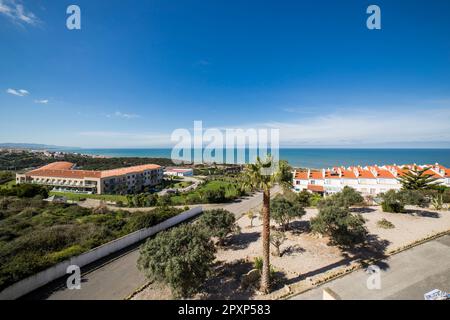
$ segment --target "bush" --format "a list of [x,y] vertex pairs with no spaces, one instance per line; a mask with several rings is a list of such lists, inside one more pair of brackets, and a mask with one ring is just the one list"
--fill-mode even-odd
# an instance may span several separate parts
[[234,233],[239,231],[239,227],[235,224],[236,220],[234,214],[226,210],[222,209],[216,209],[214,210],[205,211],[201,217],[199,218],[198,223],[205,231],[210,237],[217,237],[219,240],[219,244],[222,245],[225,239],[229,234]]
[[383,212],[397,213],[401,213],[405,212],[404,205],[405,198],[398,192],[394,190],[389,190],[389,191],[383,194],[381,194],[382,203],[381,204]]
[[398,200],[405,205],[412,205],[422,207],[424,208],[429,206],[430,202],[430,197],[426,194],[430,191],[410,190],[402,190],[397,192]]
[[307,207],[310,206],[310,201],[313,195],[313,194],[306,190],[302,190],[302,191],[298,193],[297,198],[298,203],[303,207]]
[[338,206],[348,208],[355,205],[359,205],[363,204],[364,200],[364,199],[360,193],[354,189],[348,186],[345,186],[342,191],[338,193],[333,196],[335,201],[336,201]]
[[0,189],[0,195],[7,196],[16,196],[22,198],[32,198],[39,195],[43,198],[47,198],[49,194],[47,187],[38,185],[30,184],[17,184],[19,185],[15,185],[11,188],[7,189]]
[[367,231],[364,225],[365,221],[361,215],[357,214],[353,214],[346,208],[334,206],[325,206],[319,210],[319,213],[317,217],[311,219],[311,225],[312,231],[323,235],[330,236],[333,243],[344,246],[350,246],[364,241],[367,234]]
[[179,209],[166,207],[164,208],[160,208],[147,212],[135,212],[130,219],[126,228],[129,232],[133,232],[142,229],[148,228],[153,226],[165,220],[177,215],[182,211]]
[[226,201],[226,192],[225,188],[221,186],[217,189],[208,189],[204,190],[203,197],[205,199],[206,203],[222,203]]
[[170,287],[174,297],[189,297],[198,292],[201,287],[211,273],[212,265],[215,258],[215,248],[208,235],[204,232],[200,226],[191,224],[186,224],[170,230],[159,233],[157,236],[147,241],[140,249],[140,256],[138,260],[138,266],[140,270],[144,271],[149,280],[165,283]]
[[395,225],[389,221],[383,218],[383,219],[378,221],[377,224],[378,227],[385,229],[391,229],[395,228]]

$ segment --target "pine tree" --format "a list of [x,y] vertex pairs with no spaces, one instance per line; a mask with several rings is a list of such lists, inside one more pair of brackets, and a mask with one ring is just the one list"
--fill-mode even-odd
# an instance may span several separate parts
[[409,170],[403,175],[396,179],[401,182],[403,190],[424,190],[431,189],[440,184],[436,181],[439,179],[433,177],[431,174],[424,173],[430,168],[419,169],[416,165],[413,169]]

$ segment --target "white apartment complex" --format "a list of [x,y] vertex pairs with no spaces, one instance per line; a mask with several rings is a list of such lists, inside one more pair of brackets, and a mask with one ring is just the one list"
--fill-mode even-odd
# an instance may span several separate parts
[[39,168],[25,173],[16,175],[16,184],[28,183],[44,185],[52,187],[54,191],[92,194],[124,194],[141,191],[143,187],[152,186],[156,185],[162,182],[163,176],[163,170],[161,166],[152,164],[141,165],[110,170],[97,171],[91,170],[78,170],[74,169],[75,165],[69,162],[55,162]]
[[399,165],[368,166],[337,167],[319,170],[303,170],[294,172],[293,185],[295,191],[299,192],[303,190],[325,194],[332,194],[341,191],[345,186],[349,186],[355,189],[364,195],[375,195],[386,192],[392,189],[401,190],[401,184],[397,178],[415,167],[422,169],[428,168],[426,173],[436,178],[439,183],[443,185],[450,186],[450,169],[438,164],[433,165]]

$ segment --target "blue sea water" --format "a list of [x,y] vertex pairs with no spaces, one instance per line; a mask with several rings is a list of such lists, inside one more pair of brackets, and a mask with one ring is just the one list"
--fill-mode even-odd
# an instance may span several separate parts
[[[291,165],[296,167],[323,168],[335,166],[365,165],[402,164],[430,164],[439,163],[450,168],[450,149],[332,149],[282,148],[280,151],[280,158],[288,161]],[[80,149],[68,150],[75,152],[92,155],[99,155],[115,157],[151,157],[170,158],[172,150],[168,148],[164,149]]]

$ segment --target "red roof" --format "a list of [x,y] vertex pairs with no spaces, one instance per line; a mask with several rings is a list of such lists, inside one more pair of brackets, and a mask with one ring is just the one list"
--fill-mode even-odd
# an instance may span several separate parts
[[359,172],[359,178],[361,178],[374,179],[375,177],[371,171],[370,170],[366,170],[360,169]]
[[323,179],[322,171],[311,171],[311,174],[310,172],[311,179]]
[[394,175],[391,171],[387,170],[385,170],[381,169],[377,171],[377,173],[379,178],[391,179],[395,179],[395,177]]
[[70,178],[74,179],[95,178],[101,178],[125,175],[128,174],[141,172],[146,170],[150,170],[162,168],[158,165],[151,164],[122,168],[111,170],[100,171],[86,170],[73,170],[74,164],[69,162],[56,162],[31,171],[26,173],[27,175],[32,176],[46,177],[59,178]]
[[307,186],[307,189],[314,192],[324,192],[324,187],[319,185],[311,185],[311,184]]
[[307,180],[308,178],[308,172],[306,171],[298,171],[300,172],[296,172],[295,179],[303,180]]

